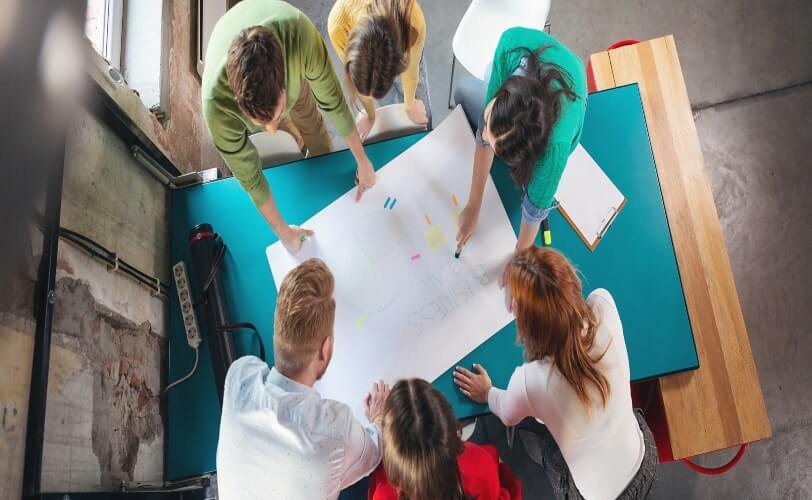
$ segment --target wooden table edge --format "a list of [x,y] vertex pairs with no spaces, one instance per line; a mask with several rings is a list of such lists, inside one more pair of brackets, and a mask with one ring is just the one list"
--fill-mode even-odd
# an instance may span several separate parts
[[772,433],[718,217],[707,177],[673,36],[669,35],[635,45],[597,53],[590,57],[591,73],[597,91],[634,83],[639,85],[669,222],[669,228],[676,243],[688,234],[697,241],[691,246],[674,244],[700,363],[697,370],[662,377],[658,382],[671,444],[671,455],[676,459],[697,455],[771,437]]

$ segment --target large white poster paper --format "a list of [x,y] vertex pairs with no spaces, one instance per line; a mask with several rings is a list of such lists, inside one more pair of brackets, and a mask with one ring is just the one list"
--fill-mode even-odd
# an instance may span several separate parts
[[441,125],[378,171],[377,184],[356,204],[353,188],[302,225],[316,232],[296,255],[290,255],[278,241],[266,250],[277,289],[288,271],[312,256],[323,260],[334,273],[336,308],[334,357],[326,373],[316,386],[322,396],[349,404],[363,421],[363,400],[375,380],[382,379],[390,383],[402,378],[417,377],[433,380],[511,321],[497,277],[517,240],[491,178],[487,182],[478,227],[458,260],[454,258],[458,217],[470,189],[475,142],[462,110],[458,107]]

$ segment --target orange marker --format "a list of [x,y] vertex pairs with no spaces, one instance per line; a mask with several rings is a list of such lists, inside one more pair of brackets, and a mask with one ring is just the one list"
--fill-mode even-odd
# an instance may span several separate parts
[[424,219],[428,225],[430,225],[432,224],[430,219],[428,215],[425,212],[424,214]]
[[457,207],[458,205],[458,201],[455,195],[452,192],[451,197],[452,203],[454,207]]

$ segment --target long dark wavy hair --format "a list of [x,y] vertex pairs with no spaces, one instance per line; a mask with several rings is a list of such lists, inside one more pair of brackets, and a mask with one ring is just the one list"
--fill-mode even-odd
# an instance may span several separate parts
[[543,54],[551,46],[543,46],[533,50],[521,46],[503,56],[508,57],[518,52],[525,62],[525,75],[511,75],[496,92],[488,124],[495,139],[494,153],[505,162],[515,183],[522,189],[526,189],[532,177],[536,164],[546,151],[551,133],[560,116],[562,97],[574,101],[578,96],[574,91],[571,76],[558,65],[540,60]]

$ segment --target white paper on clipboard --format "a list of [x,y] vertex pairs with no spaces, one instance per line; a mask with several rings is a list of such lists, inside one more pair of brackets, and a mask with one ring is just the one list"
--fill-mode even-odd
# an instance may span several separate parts
[[625,197],[606,174],[583,147],[580,143],[570,156],[559,184],[555,197],[560,206],[561,213],[567,219],[590,250],[594,250],[625,203]]

